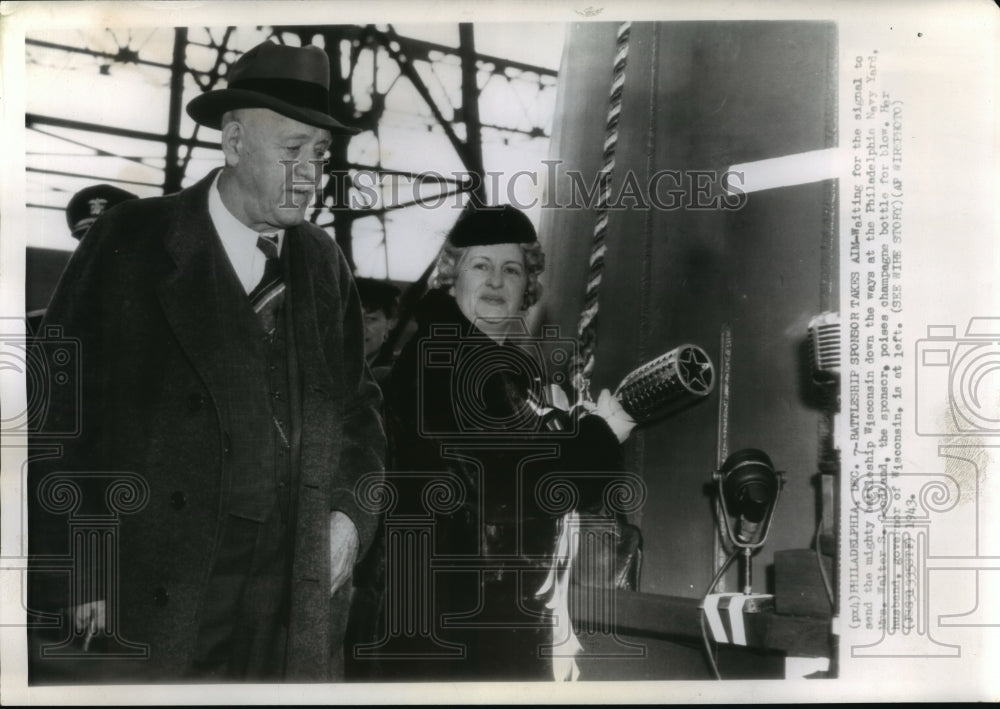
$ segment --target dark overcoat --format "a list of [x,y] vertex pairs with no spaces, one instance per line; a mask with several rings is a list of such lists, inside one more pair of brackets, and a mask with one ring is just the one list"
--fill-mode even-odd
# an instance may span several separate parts
[[[438,644],[463,645],[462,655],[450,661],[427,655],[431,650],[402,637],[389,639],[379,670],[387,678],[457,680],[520,680],[552,678],[551,662],[543,649],[552,644],[551,614],[544,608],[551,596],[538,593],[553,566],[563,514],[574,511],[601,516],[609,487],[622,477],[621,449],[613,432],[600,416],[544,415],[542,388],[555,378],[545,363],[547,345],[560,348],[555,360],[568,363],[573,344],[562,339],[550,342],[527,336],[511,336],[501,346],[482,333],[462,314],[454,298],[440,289],[431,289],[417,307],[418,329],[396,361],[386,388],[387,420],[392,442],[390,480],[398,490],[396,504],[387,517],[387,525],[403,534],[408,517],[421,523],[429,513],[434,519],[429,565],[434,569],[433,598],[426,602]],[[388,608],[411,608],[392,595],[411,593],[411,586],[395,580],[389,568]],[[452,626],[457,613],[466,628],[451,631]],[[404,560],[398,576],[420,561]]]
[[[239,286],[209,216],[207,197],[215,173],[176,195],[124,203],[98,220],[69,262],[48,310],[40,342],[43,355],[51,349],[45,338],[77,343],[68,349],[79,356],[72,387],[45,386],[46,415],[33,440],[37,448],[57,443],[62,454],[30,467],[30,544],[35,559],[67,552],[66,515],[53,514],[52,499],[39,506],[38,483],[51,471],[132,473],[148,488],[148,500],[131,512],[127,500],[82,501],[76,515],[92,508],[116,514],[118,543],[116,632],[127,641],[149,645],[149,659],[131,664],[124,675],[158,679],[183,678],[194,649],[206,581],[213,563],[233,471],[228,464],[237,418],[228,406],[232,393],[245,384],[244,351],[226,335],[232,320],[230,297]],[[364,360],[361,307],[346,260],[330,236],[310,223],[286,230],[288,289],[299,379],[299,405],[293,407],[293,458],[298,460],[295,528],[286,673],[290,680],[323,681],[337,676],[334,660],[346,611],[346,596],[330,600],[330,511],[346,512],[358,529],[363,554],[373,535],[377,518],[356,493],[358,480],[383,469],[385,441],[379,414],[380,396]],[[31,602],[50,608],[68,603],[66,579],[34,573]]]

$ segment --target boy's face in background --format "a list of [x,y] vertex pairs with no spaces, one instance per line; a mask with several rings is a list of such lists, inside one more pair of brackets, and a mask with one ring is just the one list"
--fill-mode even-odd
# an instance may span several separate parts
[[365,356],[368,357],[377,352],[385,341],[392,323],[386,316],[385,312],[378,308],[372,308],[363,305],[364,315],[364,338]]

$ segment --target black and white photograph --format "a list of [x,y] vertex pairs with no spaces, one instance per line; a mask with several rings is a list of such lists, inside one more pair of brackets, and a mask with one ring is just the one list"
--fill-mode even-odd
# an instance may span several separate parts
[[[4,702],[368,703],[538,702],[997,698],[990,670],[1000,619],[989,600],[1000,587],[991,475],[1000,422],[996,357],[1000,309],[988,272],[995,264],[996,11],[989,3],[960,3],[946,22],[941,4],[866,14],[861,5],[728,12],[723,3],[673,11],[646,3],[535,8],[524,3],[458,5],[363,3],[86,3],[57,18],[53,3],[4,4],[8,153],[3,202],[3,680]],[[934,90],[954,120],[929,108]]]

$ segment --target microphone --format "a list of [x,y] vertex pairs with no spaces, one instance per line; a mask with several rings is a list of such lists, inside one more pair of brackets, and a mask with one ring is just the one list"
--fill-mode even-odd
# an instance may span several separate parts
[[759,449],[743,449],[730,455],[723,464],[717,475],[720,482],[725,512],[735,518],[733,533],[735,543],[756,544],[760,535],[760,526],[769,515],[776,503],[781,480],[768,455]]
[[818,385],[828,385],[836,383],[839,379],[841,369],[840,316],[838,312],[829,311],[819,314],[811,319],[808,326],[808,334],[813,382]]
[[625,411],[640,425],[662,418],[708,396],[714,388],[715,378],[713,364],[705,351],[696,345],[682,344],[633,370],[622,380],[614,394]]

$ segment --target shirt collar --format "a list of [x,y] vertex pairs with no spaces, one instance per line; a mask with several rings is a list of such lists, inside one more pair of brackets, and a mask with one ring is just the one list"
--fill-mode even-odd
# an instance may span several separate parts
[[[208,194],[208,209],[210,217],[230,262],[245,291],[250,293],[263,276],[266,258],[261,250],[257,248],[257,240],[260,234],[238,220],[223,203],[218,186],[221,171],[215,177]],[[278,237],[279,254],[284,240],[284,229],[266,233],[276,233]]]
[[210,216],[217,231],[224,242],[230,239],[248,240],[251,246],[256,246],[256,237],[262,233],[271,234],[277,234],[279,253],[282,248],[285,234],[284,230],[276,229],[265,232],[257,232],[241,222],[231,213],[222,200],[219,188],[219,181],[223,170],[220,169],[214,179],[209,192],[208,206]]

